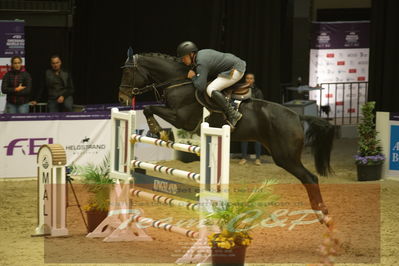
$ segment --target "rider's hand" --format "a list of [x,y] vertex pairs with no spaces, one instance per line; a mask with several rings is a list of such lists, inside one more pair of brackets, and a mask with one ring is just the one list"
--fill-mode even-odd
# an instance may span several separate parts
[[187,75],[188,78],[191,79],[195,76],[196,76],[196,73],[192,70],[190,70]]

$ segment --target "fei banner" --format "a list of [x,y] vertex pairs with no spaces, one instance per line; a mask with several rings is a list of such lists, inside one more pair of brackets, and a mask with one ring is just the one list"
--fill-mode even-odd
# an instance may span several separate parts
[[362,105],[366,100],[368,77],[369,53],[369,30],[370,24],[367,20],[360,22],[327,22],[313,23],[312,28],[310,58],[309,79],[309,85],[313,87],[320,85],[325,89],[310,92],[309,96],[311,100],[316,100],[319,105],[329,105],[332,113],[339,117],[355,116],[359,112],[358,107]]
[[[24,51],[25,47],[24,28],[24,21],[0,21],[0,86],[1,88],[2,79],[5,73],[9,70],[11,57],[17,55],[22,57],[24,62],[25,53]],[[0,113],[3,113],[5,106],[5,96],[0,92]]]
[[[37,153],[41,145],[48,144],[61,144],[65,149],[67,156],[67,165],[85,166],[90,163],[96,165],[100,165],[110,152],[111,130],[110,111],[103,111],[101,112],[75,113],[41,113],[19,114],[6,114],[0,115],[0,178],[33,177],[37,175]],[[173,150],[138,142],[135,146],[136,159],[151,162],[165,160],[171,160],[175,157]],[[144,135],[148,135],[148,126],[142,110],[136,110],[137,118],[137,132]],[[159,121],[161,127],[168,131],[172,131],[172,126],[160,118]]]

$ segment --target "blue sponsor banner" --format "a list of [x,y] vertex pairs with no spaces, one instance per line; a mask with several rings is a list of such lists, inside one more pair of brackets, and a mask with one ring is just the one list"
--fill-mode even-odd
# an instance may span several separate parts
[[390,146],[390,150],[389,161],[390,159],[389,166],[389,170],[399,170],[399,126],[397,125],[391,125],[391,131]]

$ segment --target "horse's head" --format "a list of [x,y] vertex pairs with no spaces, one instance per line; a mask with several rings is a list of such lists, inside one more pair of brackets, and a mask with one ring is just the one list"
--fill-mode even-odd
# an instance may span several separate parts
[[127,53],[128,56],[122,69],[122,76],[121,83],[119,87],[119,101],[127,105],[130,105],[132,97],[146,92],[152,87],[147,85],[149,85],[154,83],[149,74],[145,69],[139,66],[138,62],[139,58],[139,54],[133,55],[133,50],[130,46]]
[[134,54],[132,48],[129,48],[127,53],[128,57],[122,69],[123,69],[121,84],[119,88],[119,96],[120,102],[130,105],[132,97],[149,91],[153,91],[156,97],[159,98],[161,93],[157,90],[161,90],[167,87],[165,85],[172,81],[185,79],[187,74],[188,68],[177,58],[167,55],[158,53]]

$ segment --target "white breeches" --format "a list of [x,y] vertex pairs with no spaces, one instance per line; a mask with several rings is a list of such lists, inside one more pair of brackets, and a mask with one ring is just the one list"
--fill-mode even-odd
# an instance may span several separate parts
[[233,70],[233,74],[232,74],[231,78],[222,77],[218,77],[209,84],[206,89],[208,96],[211,97],[212,93],[212,91],[216,90],[220,91],[228,87],[229,87],[237,82],[243,77],[244,73],[242,73],[236,70]]

